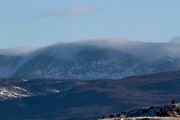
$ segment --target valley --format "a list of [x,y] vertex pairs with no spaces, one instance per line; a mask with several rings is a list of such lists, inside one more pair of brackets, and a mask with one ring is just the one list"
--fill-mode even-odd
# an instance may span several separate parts
[[102,79],[92,80],[90,81],[86,80],[50,79],[46,78],[22,79],[8,78],[0,79],[0,119],[7,120],[13,119],[24,120],[41,120],[39,119],[48,120],[67,120],[72,119],[76,120],[95,119],[100,118],[105,115],[114,114],[124,111],[128,111],[137,108],[146,106],[161,105],[168,103],[171,99],[175,99],[180,102],[180,86],[180,71],[175,72],[161,73],[138,76],[134,76],[121,79],[117,80],[107,79],[108,80]]

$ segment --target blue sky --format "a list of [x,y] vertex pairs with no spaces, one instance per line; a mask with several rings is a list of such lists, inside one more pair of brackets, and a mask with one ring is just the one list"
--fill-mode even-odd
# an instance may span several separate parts
[[123,39],[144,41],[151,42],[163,42],[168,41],[174,37],[180,36],[180,0],[0,0],[0,48],[25,47],[32,47],[43,46],[51,44],[58,42],[67,42],[83,40],[96,39],[107,39],[111,38],[116,39]]

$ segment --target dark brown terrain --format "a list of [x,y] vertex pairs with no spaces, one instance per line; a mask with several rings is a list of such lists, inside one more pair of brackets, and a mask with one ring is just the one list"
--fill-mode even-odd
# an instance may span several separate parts
[[[179,71],[175,72],[172,72],[130,77],[118,80],[94,80],[90,81],[76,80],[70,80],[48,79],[30,79],[26,80],[22,79],[0,79],[1,87],[4,87],[17,86],[24,89],[28,91],[29,95],[28,97],[13,98],[9,98],[3,99],[3,97],[1,94],[0,109],[0,119],[7,120],[71,120],[87,120],[101,117],[104,115],[112,113],[118,113],[122,111],[126,111],[135,108],[144,106],[159,105],[165,104],[169,102],[172,98],[175,99],[180,100],[180,72]],[[60,92],[52,92],[52,90],[57,90]],[[2,89],[0,92],[2,94]]]

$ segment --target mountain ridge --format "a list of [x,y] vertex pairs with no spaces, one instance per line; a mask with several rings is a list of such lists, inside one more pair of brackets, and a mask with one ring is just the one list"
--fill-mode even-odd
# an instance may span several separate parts
[[67,79],[71,78],[80,79],[116,79],[123,78],[128,76],[137,75],[147,74],[170,71],[175,71],[180,70],[180,55],[178,54],[180,51],[180,44],[171,44],[171,41],[166,43],[148,43],[135,41],[117,40],[96,40],[92,41],[87,41],[72,43],[64,43],[56,44],[34,50],[24,55],[20,54],[15,66],[10,65],[13,63],[8,59],[15,59],[19,55],[9,57],[9,55],[2,55],[0,62],[0,77],[25,77],[38,78],[44,77],[51,78],[49,77]]

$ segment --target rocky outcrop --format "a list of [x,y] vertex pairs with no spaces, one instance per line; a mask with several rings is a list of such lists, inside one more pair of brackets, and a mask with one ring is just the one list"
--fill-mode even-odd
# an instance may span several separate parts
[[124,115],[123,116],[127,116],[123,118],[121,113],[121,116],[115,115],[114,116],[116,117],[112,118],[107,118],[103,120],[125,120],[126,118],[127,117],[127,120],[173,120],[180,119],[180,115],[179,117],[180,111],[180,104],[168,104],[170,105],[158,106],[152,107],[154,106],[143,108],[135,109],[131,111],[125,112],[123,112]]

